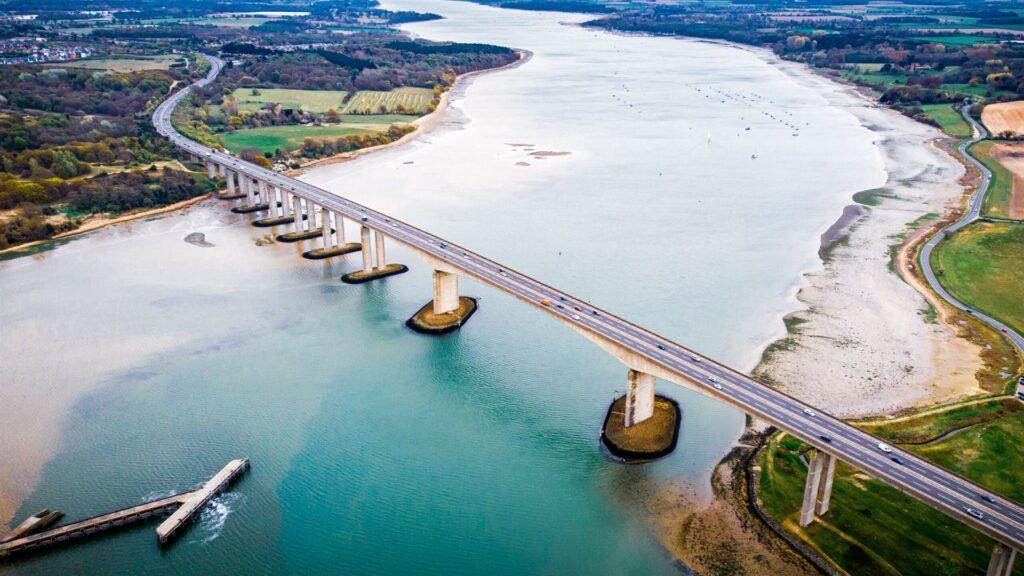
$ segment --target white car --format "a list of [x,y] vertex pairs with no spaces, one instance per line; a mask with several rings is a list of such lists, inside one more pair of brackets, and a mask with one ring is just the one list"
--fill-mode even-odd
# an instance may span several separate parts
[[575,314],[573,314],[572,317],[575,320],[581,320],[580,316]]
[[690,354],[691,361],[692,360],[696,362],[700,362],[701,360],[700,358],[695,355]]
[[716,378],[713,376],[709,376],[708,375],[707,380],[713,383],[717,383],[718,382]]
[[891,453],[893,452],[892,448],[888,445],[884,443],[880,443],[879,442],[878,447],[882,452],[887,453]]
[[803,408],[803,413],[809,416],[813,417],[817,414],[814,411],[808,408]]
[[721,384],[717,383],[715,383],[714,382],[713,387],[718,390],[722,390],[722,388]]

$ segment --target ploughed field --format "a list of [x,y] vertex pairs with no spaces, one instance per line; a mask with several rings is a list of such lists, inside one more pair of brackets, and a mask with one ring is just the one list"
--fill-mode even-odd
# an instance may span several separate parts
[[1024,135],[1024,101],[1013,101],[986,105],[982,112],[982,122],[994,137],[1008,132],[1016,136]]

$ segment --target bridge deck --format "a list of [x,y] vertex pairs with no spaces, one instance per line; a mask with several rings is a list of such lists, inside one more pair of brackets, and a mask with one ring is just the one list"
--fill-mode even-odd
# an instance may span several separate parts
[[[313,202],[379,232],[424,256],[430,262],[437,262],[513,296],[567,324],[609,350],[649,366],[651,374],[718,399],[767,422],[867,473],[1005,544],[1024,551],[1024,507],[909,452],[895,448],[891,454],[878,450],[880,439],[679,344],[515,270],[409,224],[328,191],[196,143],[176,131],[171,124],[171,111],[192,90],[190,86],[170,96],[154,111],[153,122],[159,132],[184,151]],[[206,55],[212,65],[208,76],[193,85],[206,85],[216,77],[224,62]]]

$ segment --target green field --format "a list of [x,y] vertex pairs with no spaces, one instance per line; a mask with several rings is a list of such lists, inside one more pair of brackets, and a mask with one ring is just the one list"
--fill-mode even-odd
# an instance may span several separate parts
[[364,114],[395,113],[401,111],[405,113],[421,115],[426,113],[433,98],[433,91],[427,88],[407,87],[401,87],[388,92],[372,91],[360,91],[353,95],[342,111],[345,114]]
[[265,153],[275,153],[278,149],[289,151],[300,148],[305,138],[333,138],[356,134],[377,132],[388,128],[389,124],[361,124],[357,126],[336,125],[324,126],[300,125],[274,126],[240,130],[220,134],[228,150],[233,153],[238,154],[242,148],[253,147]]
[[927,116],[933,119],[940,125],[941,129],[949,135],[958,138],[965,138],[971,136],[971,128],[958,111],[954,109],[952,104],[930,104],[921,106]]
[[330,109],[341,110],[344,105],[344,100],[348,93],[344,91],[259,88],[237,88],[231,93],[241,110],[251,112],[258,110],[266,103],[279,103],[283,108],[298,109],[317,114],[325,113]]
[[[861,575],[948,576],[985,573],[993,543],[989,538],[881,482],[842,463],[837,466],[830,511],[807,527],[797,525],[807,469],[800,456],[808,447],[794,438],[776,434],[761,455],[760,492],[765,509],[787,530],[805,539],[851,574]],[[1024,424],[1018,410],[972,426],[929,445],[905,447],[1018,501],[1024,499],[1024,487],[1014,474],[1024,463],[1017,447],[1024,439]],[[965,425],[958,418],[946,415],[940,427],[932,421],[919,426],[940,433]],[[1024,574],[1024,566],[1018,563],[1013,573],[1017,576]]]
[[171,64],[182,59],[181,55],[161,55],[151,57],[135,56],[128,58],[114,58],[86,59],[60,63],[58,67],[69,68],[80,68],[102,70],[110,70],[116,72],[135,72],[143,70],[167,70]]
[[912,37],[911,39],[924,42],[931,42],[959,46],[971,46],[984,43],[999,42],[998,38],[990,36],[976,35],[954,34],[955,35],[933,36],[920,36]]
[[932,265],[942,285],[961,301],[1005,323],[1019,332],[1024,332],[1024,243],[1024,225],[986,222],[978,222],[952,235],[940,243],[932,255]]
[[996,160],[990,156],[990,149],[996,142],[989,140],[984,140],[971,146],[968,150],[970,154],[984,164],[992,173],[991,181],[982,206],[982,215],[1005,218],[1009,217],[1009,204],[1012,194],[1012,186],[1013,180],[1012,173]]

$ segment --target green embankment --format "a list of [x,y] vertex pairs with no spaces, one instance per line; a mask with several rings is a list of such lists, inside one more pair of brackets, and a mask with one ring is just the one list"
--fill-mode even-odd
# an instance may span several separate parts
[[1003,322],[1019,332],[1024,332],[1024,225],[1006,223],[978,222],[948,237],[933,251],[931,264],[943,286],[959,300]]
[[[800,455],[809,448],[801,442],[784,434],[775,434],[760,456],[760,492],[765,510],[787,530],[799,536],[852,575],[946,576],[984,573],[993,544],[989,538],[881,482],[844,464],[838,464],[829,513],[803,529],[797,524],[807,467]],[[1024,467],[1024,457],[1018,448],[1024,440],[1024,422],[1021,417],[1021,405],[1013,399],[900,419],[890,424],[873,423],[861,426],[876,434],[888,425],[893,428],[887,434],[893,439],[933,440],[924,444],[901,446],[1012,499],[1024,502],[1024,485],[1015,473]],[[1019,562],[1013,575],[1024,576],[1024,567]]]
[[954,109],[952,104],[930,104],[921,106],[926,115],[938,123],[942,130],[949,135],[956,138],[963,138],[970,137],[972,133],[971,128],[958,111]]
[[982,215],[1001,218],[1009,218],[1009,204],[1012,194],[1012,186],[1013,178],[1011,172],[990,155],[990,151],[995,142],[990,140],[983,140],[968,148],[968,152],[986,166],[992,173],[992,178],[982,206]]
[[295,125],[275,126],[238,130],[221,134],[220,136],[229,151],[236,154],[246,147],[256,148],[265,153],[274,153],[279,149],[285,151],[300,149],[305,138],[334,138],[351,135],[372,133],[387,129],[390,125],[364,124],[354,126],[342,125],[316,126],[310,125]]

